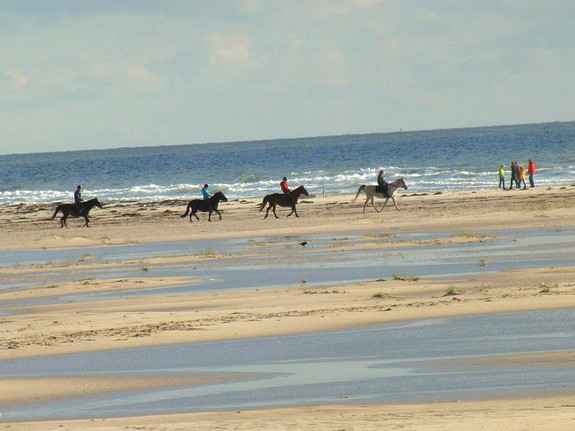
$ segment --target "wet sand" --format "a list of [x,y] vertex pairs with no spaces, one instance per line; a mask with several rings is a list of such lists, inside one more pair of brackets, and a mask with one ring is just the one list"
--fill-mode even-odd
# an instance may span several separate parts
[[[27,307],[16,314],[0,317],[1,359],[6,359],[164,344],[221,340],[331,330],[399,320],[575,306],[575,267],[551,267],[441,279],[400,279],[349,284],[327,289],[299,286],[287,288],[208,293],[148,298],[69,303]],[[300,218],[285,218],[287,209],[278,210],[281,219],[264,219],[253,200],[235,201],[222,205],[222,219],[208,223],[204,214],[199,223],[178,217],[185,211],[185,201],[110,204],[92,212],[91,228],[84,228],[79,219],[68,220],[69,229],[60,229],[58,220],[50,220],[53,207],[22,205],[0,209],[0,250],[85,248],[86,256],[77,262],[0,267],[2,284],[17,283],[31,274],[72,269],[130,265],[147,266],[180,260],[191,265],[198,261],[224,265],[229,256],[207,252],[190,256],[141,258],[135,261],[103,262],[90,258],[90,248],[110,245],[145,244],[149,242],[268,237],[282,241],[286,238],[326,233],[342,235],[378,236],[404,232],[450,232],[456,242],[489,240],[472,232],[489,230],[574,227],[575,187],[566,188],[417,195],[408,192],[398,200],[400,212],[388,207],[380,214],[369,208],[364,215],[361,202],[351,203],[352,196],[305,199],[298,207]],[[572,429],[574,406],[559,396],[551,399],[400,406],[321,407],[220,414],[198,414],[64,423],[67,429],[120,429],[145,425],[146,429],[187,429],[192,420],[196,429],[383,429],[403,424],[410,429],[457,429],[465,419],[466,429],[512,429],[519,419],[527,429],[537,429],[536,423],[547,423],[546,429]],[[113,291],[119,287],[135,289],[194,282],[190,279],[163,278],[91,279],[75,282],[52,280],[48,286],[39,274],[32,286],[0,291],[0,299],[6,301],[85,291]],[[87,384],[78,378],[76,383],[68,381],[63,394],[54,391],[54,385],[41,385],[34,381],[5,382],[16,400],[24,400],[33,386],[35,400],[82,392]],[[11,429],[56,429],[59,424],[14,424]],[[111,389],[104,383],[90,385],[96,391],[129,389],[133,383],[126,382]],[[358,253],[379,245],[366,240],[351,247]],[[254,247],[253,255],[266,256],[266,246]],[[423,241],[409,246],[429,247],[433,244]],[[455,295],[445,295],[452,289]]]

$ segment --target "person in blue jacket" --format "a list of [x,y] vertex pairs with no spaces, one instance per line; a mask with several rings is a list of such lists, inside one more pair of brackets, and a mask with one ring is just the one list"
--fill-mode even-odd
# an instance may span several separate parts
[[209,186],[208,184],[204,184],[202,191],[203,199],[208,202],[208,203],[210,207],[210,211],[212,210],[210,198],[212,197],[212,194],[208,191]]

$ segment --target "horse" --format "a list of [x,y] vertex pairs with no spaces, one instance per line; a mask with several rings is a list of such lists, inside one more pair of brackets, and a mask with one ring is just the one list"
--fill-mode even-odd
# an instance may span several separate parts
[[199,222],[199,218],[196,211],[209,212],[208,221],[211,222],[211,218],[212,212],[216,212],[219,216],[220,221],[221,219],[221,212],[217,209],[220,201],[227,202],[228,200],[222,192],[216,192],[213,196],[206,200],[202,199],[196,199],[189,201],[187,206],[186,211],[181,217],[184,218],[189,214],[190,223],[193,215]]
[[[381,212],[385,207],[390,199],[391,199],[397,211],[399,211],[395,198],[395,194],[399,188],[408,189],[403,178],[400,178],[396,180],[387,184],[387,196],[380,192],[375,191],[377,186],[373,185],[366,186],[361,184],[355,197],[352,201],[352,204],[356,200],[361,192],[364,191],[366,195],[366,198],[363,209],[363,212],[365,212],[367,203],[371,200],[371,204],[377,212]],[[382,199],[386,199],[380,211],[378,210],[374,204],[374,197]]]
[[102,205],[97,198],[93,198],[93,199],[83,202],[83,204],[80,211],[78,211],[78,207],[74,204],[64,204],[58,205],[51,219],[52,220],[56,217],[57,213],[61,211],[63,215],[60,219],[61,227],[67,227],[66,219],[69,217],[84,217],[85,221],[85,225],[83,226],[89,227],[89,219],[88,215],[91,209],[95,206],[102,209]]
[[296,210],[296,204],[300,196],[301,195],[310,196],[304,186],[300,186],[295,189],[289,195],[282,193],[277,193],[269,194],[264,197],[263,201],[260,205],[259,211],[261,212],[267,204],[268,205],[264,219],[268,217],[269,211],[271,208],[275,217],[275,218],[279,218],[276,213],[275,209],[277,205],[284,207],[291,207],[292,211],[286,216],[288,217],[293,214],[297,217],[299,217]]

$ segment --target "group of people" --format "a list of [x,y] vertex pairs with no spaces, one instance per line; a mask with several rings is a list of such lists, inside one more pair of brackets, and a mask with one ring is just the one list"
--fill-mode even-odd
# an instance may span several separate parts
[[[535,187],[534,178],[536,167],[535,163],[529,158],[527,171],[516,162],[511,162],[511,173],[509,189],[513,189],[514,182],[517,189],[527,189],[525,178],[527,173],[531,188]],[[377,181],[378,187],[377,191],[387,196],[387,183],[384,178],[384,170],[382,169],[378,172]],[[82,188],[79,184],[74,194],[74,199],[79,216],[83,207],[83,200],[81,196],[81,192]],[[505,165],[501,164],[499,168],[499,188],[506,190],[505,181]],[[291,196],[291,190],[287,181],[287,177],[283,177],[280,186],[281,191],[287,196]],[[209,191],[209,185],[205,183],[201,190],[203,199],[209,201],[212,195]]]
[[[379,171],[377,178],[378,187],[381,189],[377,190],[385,195],[383,196],[387,196],[387,183],[384,178],[384,171],[383,169]],[[280,183],[280,188],[283,193],[287,196],[291,197],[291,190],[289,186],[287,181],[287,177],[283,177]],[[204,200],[209,200],[212,196],[208,190],[209,186],[206,183],[202,189],[202,195]]]
[[498,173],[499,175],[499,188],[505,190],[511,190],[514,186],[518,189],[527,189],[526,180],[526,175],[528,175],[530,186],[530,188],[535,187],[534,178],[536,167],[535,163],[529,158],[527,170],[516,162],[511,163],[510,171],[511,175],[510,177],[509,188],[506,188],[505,183],[505,165],[500,165]]
[[[291,196],[291,190],[289,186],[287,181],[287,177],[283,177],[282,181],[280,183],[280,188],[285,195],[290,196]],[[201,191],[202,191],[202,196],[204,200],[209,201],[212,196],[212,195],[209,191],[209,186],[208,184],[204,184],[204,185]]]

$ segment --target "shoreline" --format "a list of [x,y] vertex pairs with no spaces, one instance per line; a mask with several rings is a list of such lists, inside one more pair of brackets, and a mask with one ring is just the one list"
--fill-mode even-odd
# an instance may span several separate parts
[[11,423],[11,429],[22,431],[88,430],[117,431],[128,429],[144,429],[152,431],[177,430],[211,431],[218,429],[250,430],[318,430],[322,431],[347,430],[377,431],[383,429],[408,429],[412,431],[433,431],[440,429],[448,431],[512,430],[530,430],[571,431],[575,406],[571,394],[518,400],[504,399],[493,401],[478,401],[376,405],[343,406],[339,405],[224,412],[179,414],[101,419],[30,422]]
[[[264,220],[264,213],[258,210],[259,200],[235,200],[221,204],[222,219],[208,223],[206,213],[199,213],[200,221],[191,222],[181,217],[185,213],[186,200],[173,200],[157,202],[103,203],[103,209],[96,208],[90,214],[90,228],[85,228],[83,219],[69,218],[69,228],[60,228],[59,216],[51,220],[55,205],[21,205],[0,208],[0,251],[104,246],[109,245],[134,245],[155,242],[163,242],[284,236],[355,232],[458,232],[515,228],[540,228],[574,226],[570,209],[575,205],[575,186],[555,188],[519,190],[514,192],[495,190],[434,194],[403,193],[397,199],[400,212],[389,206],[381,213],[377,213],[370,206],[363,212],[363,199],[352,202],[354,195],[344,195],[300,200],[298,205],[300,217],[285,218],[289,210],[285,208],[278,208],[279,221],[271,216]],[[378,208],[383,204],[383,200],[375,200]]]
[[[528,270],[506,271],[469,276],[414,280],[392,280],[342,284],[328,289],[298,286],[273,289],[194,293],[178,296],[156,296],[152,304],[144,297],[125,300],[104,300],[21,307],[18,313],[0,317],[0,339],[4,340],[0,360],[134,347],[284,335],[309,332],[320,332],[414,319],[575,307],[575,267],[551,267]],[[69,229],[60,229],[58,220],[46,220],[50,208],[20,207],[17,220],[7,207],[0,209],[0,252],[7,253],[30,250],[60,250],[70,248],[83,248],[87,255],[79,261],[0,267],[3,283],[31,282],[32,286],[0,291],[0,300],[14,300],[84,292],[113,291],[118,288],[145,289],[178,283],[193,283],[193,279],[168,277],[157,279],[130,277],[119,279],[94,278],[82,282],[50,281],[50,286],[37,272],[61,272],[102,267],[134,265],[141,267],[166,263],[220,262],[225,265],[226,254],[151,257],[107,263],[90,258],[90,250],[97,247],[147,244],[161,242],[249,238],[303,239],[313,234],[360,235],[365,242],[355,246],[354,253],[377,246],[364,237],[406,233],[446,233],[460,236],[447,240],[464,242],[485,241],[476,232],[545,228],[557,229],[574,227],[575,187],[545,190],[527,190],[512,194],[501,191],[468,192],[421,196],[408,194],[398,200],[399,212],[389,207],[379,214],[369,207],[364,215],[361,202],[351,203],[352,196],[305,199],[298,207],[300,218],[284,218],[288,211],[278,209],[279,220],[263,218],[254,201],[235,201],[222,206],[222,219],[207,223],[205,214],[200,215],[200,222],[190,222],[179,217],[185,208],[177,201],[111,205],[94,211],[90,228],[84,228],[79,219],[69,219]],[[375,429],[392,424],[392,417],[381,417],[382,406],[327,406],[247,412],[240,414],[193,414],[86,421],[14,424],[19,429],[45,429],[63,423],[72,429],[119,429],[123,426],[144,422],[149,429],[178,429],[185,421],[205,420],[206,430],[225,422],[240,429],[265,429],[261,422],[268,418],[281,429],[288,429],[290,411],[306,414],[300,428],[335,429],[323,414],[328,411],[347,412],[349,423],[361,429]],[[445,429],[456,429],[459,407],[470,410],[477,420],[469,429],[478,429],[491,413],[507,411],[500,423],[512,424],[521,414],[518,400],[502,401],[427,404],[429,416],[421,405],[407,405],[400,408],[420,418],[410,429],[435,429],[423,423],[435,412],[446,411]],[[559,430],[565,429],[571,410],[559,401],[548,411],[536,405],[538,398],[523,417],[549,418],[548,412],[555,411]],[[27,383],[11,382],[8,387],[16,386],[21,398],[34,383],[33,379]],[[68,386],[72,392],[81,394],[84,383],[78,381]],[[267,257],[266,246],[253,249],[253,255]],[[451,285],[462,293],[451,297],[443,296]],[[40,398],[50,396],[50,385],[37,393]],[[117,384],[117,390],[128,390],[133,383]],[[415,242],[409,246],[432,247],[433,243]],[[363,421],[352,419],[354,412],[362,412]],[[329,251],[335,254],[347,247],[342,246]],[[371,419],[379,422],[377,427],[369,428]],[[566,366],[573,366],[572,357],[567,357]],[[566,399],[558,395],[551,400]]]

